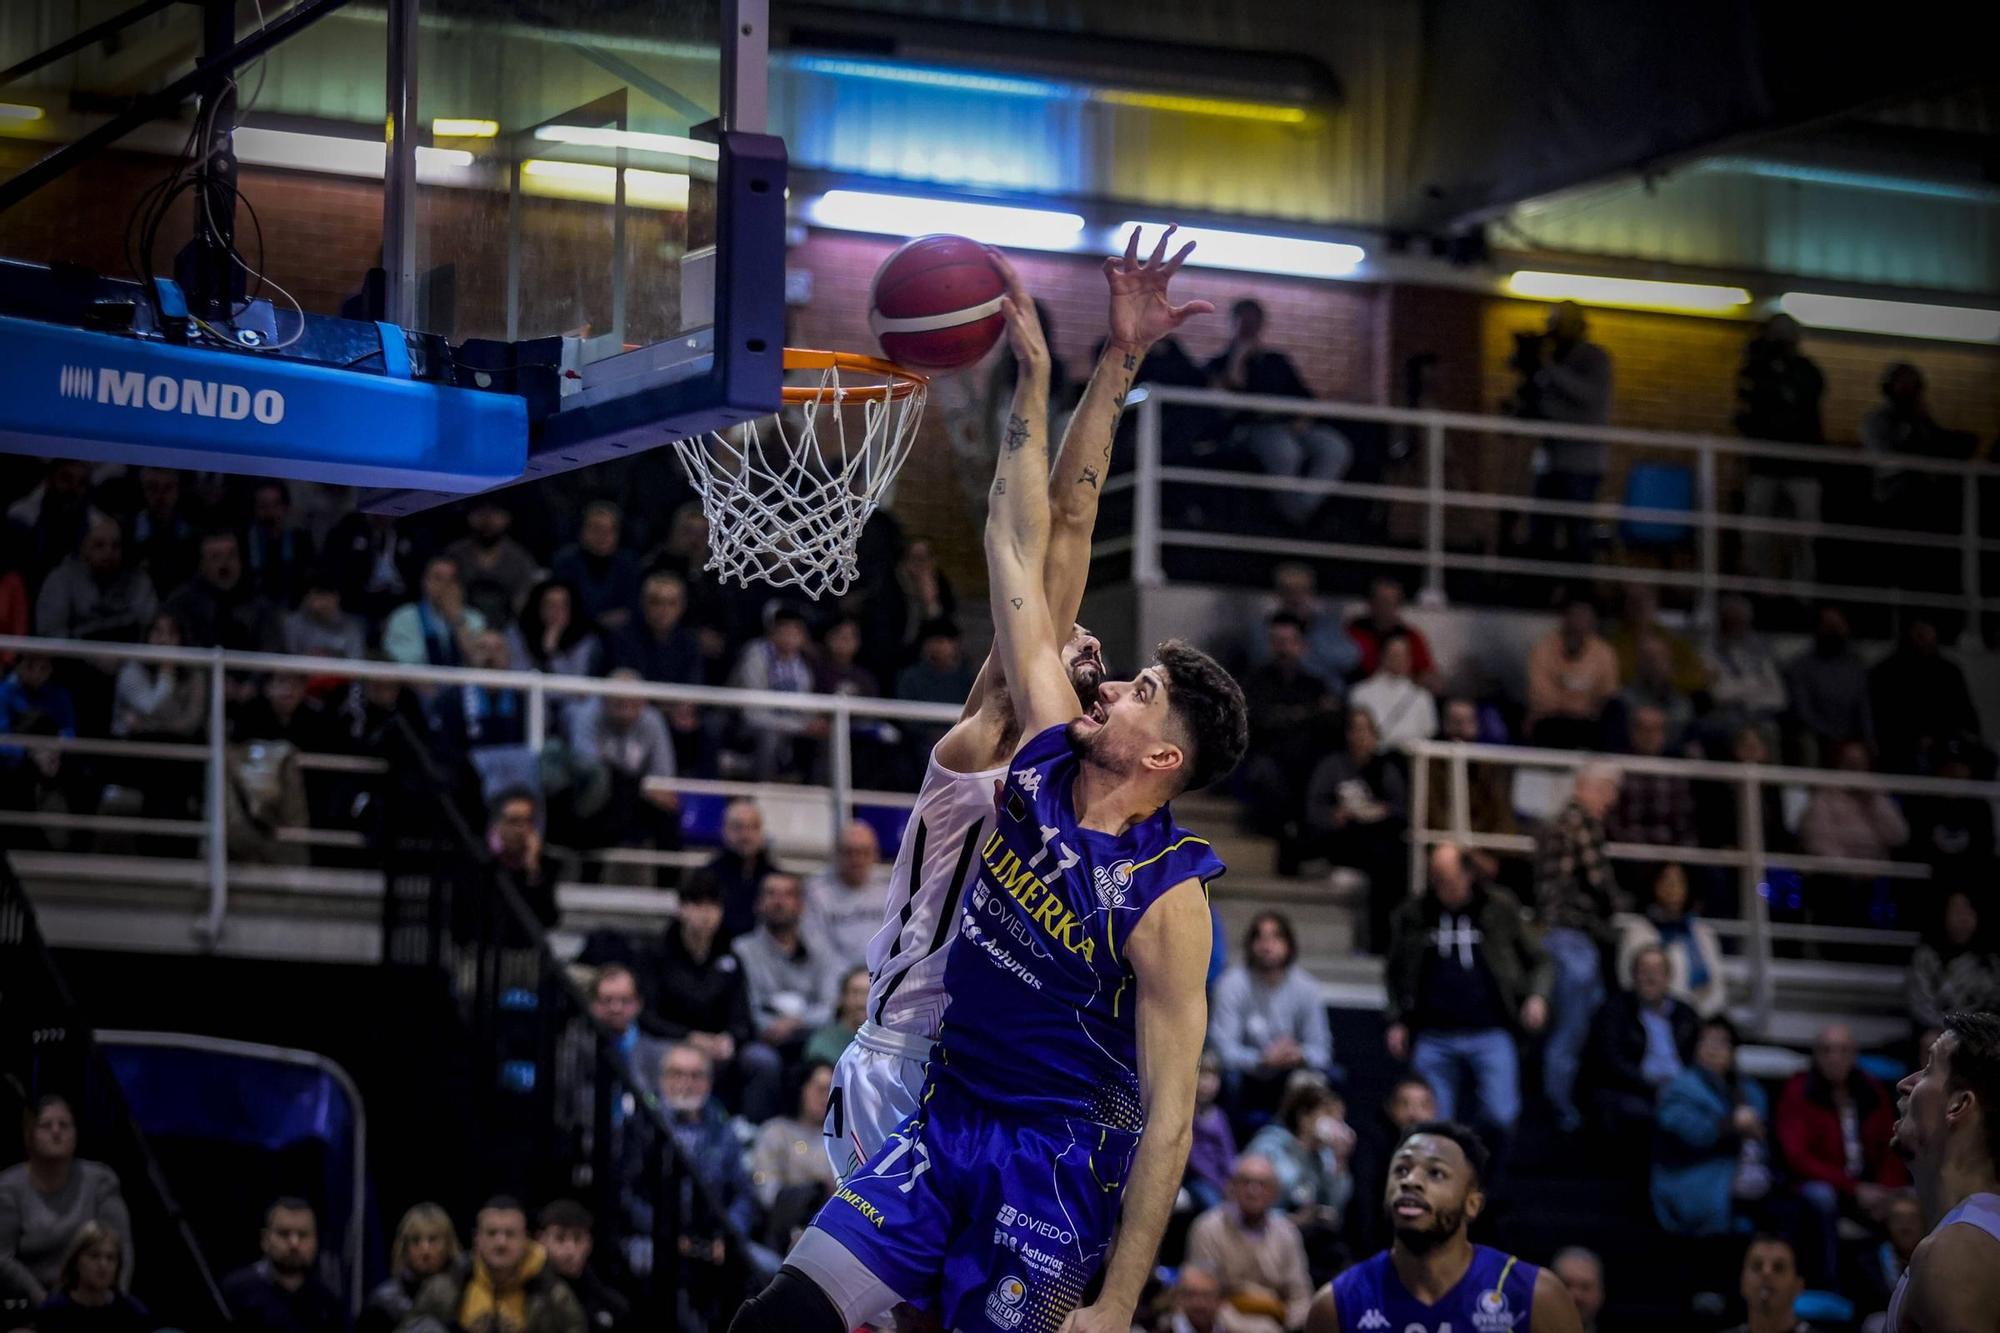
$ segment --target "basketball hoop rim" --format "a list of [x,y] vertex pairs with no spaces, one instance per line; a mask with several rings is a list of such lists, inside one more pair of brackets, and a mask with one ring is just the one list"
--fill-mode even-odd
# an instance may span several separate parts
[[[814,349],[786,347],[783,354],[783,366],[786,371],[849,371],[881,377],[885,382],[877,384],[840,384],[836,393],[843,400],[886,401],[903,401],[927,388],[928,377],[881,358],[863,354]],[[833,391],[823,385],[787,385],[782,388],[782,401],[788,405],[816,404],[825,400]]]

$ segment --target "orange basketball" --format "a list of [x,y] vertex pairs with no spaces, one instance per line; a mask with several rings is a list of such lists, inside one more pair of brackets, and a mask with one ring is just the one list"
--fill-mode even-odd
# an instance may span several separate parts
[[1006,284],[982,245],[963,237],[939,234],[915,238],[896,250],[879,269],[872,288],[870,322],[886,357],[897,363],[922,370],[948,370],[967,366],[981,359],[1003,335],[1005,322],[999,306]]

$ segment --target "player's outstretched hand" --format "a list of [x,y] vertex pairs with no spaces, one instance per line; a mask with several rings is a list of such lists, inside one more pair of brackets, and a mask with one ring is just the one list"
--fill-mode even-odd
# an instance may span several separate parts
[[1005,281],[1007,289],[1001,304],[1010,345],[1023,370],[1046,377],[1050,368],[1050,356],[1038,311],[1018,272],[998,249],[989,247],[987,253]]
[[1104,269],[1110,288],[1110,342],[1141,356],[1153,343],[1195,315],[1213,312],[1213,304],[1202,299],[1175,305],[1168,300],[1168,284],[1197,246],[1192,241],[1185,244],[1169,259],[1165,249],[1177,227],[1170,225],[1161,233],[1149,259],[1140,261],[1141,228],[1133,227],[1123,255],[1104,260]]
[[1094,1305],[1073,1310],[1061,1326],[1059,1333],[1130,1333],[1132,1326],[1132,1316],[1130,1310],[1120,1314],[1101,1305]]

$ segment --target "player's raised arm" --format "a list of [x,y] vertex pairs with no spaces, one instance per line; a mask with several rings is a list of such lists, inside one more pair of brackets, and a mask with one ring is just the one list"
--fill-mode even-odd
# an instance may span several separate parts
[[1206,895],[1199,880],[1189,878],[1163,894],[1132,929],[1125,952],[1135,978],[1138,1072],[1144,1122],[1126,1184],[1118,1226],[1097,1303],[1071,1313],[1061,1333],[1126,1333],[1170,1216],[1191,1147],[1200,1053],[1208,1022],[1205,984],[1213,937]]
[[1035,306],[1011,265],[995,250],[992,257],[1009,284],[1003,306],[1010,344],[1021,367],[996,464],[985,533],[997,666],[1005,677],[1023,739],[1078,716],[1076,697],[1063,669],[1044,584],[1049,539],[1047,407],[1050,358]]

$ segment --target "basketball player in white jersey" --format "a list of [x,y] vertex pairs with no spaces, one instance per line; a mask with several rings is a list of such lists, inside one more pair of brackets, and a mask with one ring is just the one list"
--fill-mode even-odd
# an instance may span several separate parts
[[[988,655],[958,722],[934,748],[891,877],[883,924],[868,948],[871,987],[866,1019],[837,1065],[822,1132],[837,1177],[867,1160],[916,1106],[927,1060],[949,1000],[941,985],[948,945],[955,936],[961,894],[977,867],[975,852],[991,826],[997,787],[1021,738],[996,655]],[[1069,425],[1048,485],[1051,525],[1044,587],[1053,624],[1066,639],[1061,658],[1080,702],[1087,710],[1105,673],[1099,641],[1075,621],[1087,580],[1092,531],[1123,404],[1149,347],[1190,314],[1213,311],[1206,301],[1175,307],[1166,299],[1169,280],[1194,246],[1167,259],[1168,227],[1147,261],[1139,258],[1140,233],[1135,227],[1123,256],[1104,261],[1110,292],[1110,331],[1098,364]]]
[[1950,1014],[1923,1067],[1898,1084],[1898,1116],[1891,1145],[1909,1162],[1928,1235],[1918,1246],[1891,1300],[1886,1327],[1889,1333],[2000,1333],[2000,1013],[1960,1011]]

